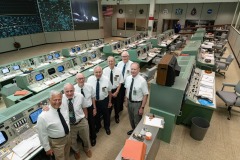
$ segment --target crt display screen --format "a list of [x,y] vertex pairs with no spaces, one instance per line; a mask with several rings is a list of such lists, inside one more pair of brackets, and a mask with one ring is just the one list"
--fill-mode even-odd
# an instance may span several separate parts
[[118,42],[118,48],[120,48],[120,44]]
[[55,58],[59,58],[60,56],[60,54],[59,53],[55,53]]
[[40,73],[36,75],[35,78],[36,81],[40,81],[44,79],[44,78],[43,74]]
[[72,53],[75,53],[76,52],[75,48],[70,49],[72,50]]
[[79,47],[77,47],[77,51],[80,51],[82,49]]
[[96,58],[96,53],[93,53],[91,54],[92,58]]
[[19,70],[20,68],[20,66],[19,65],[15,65],[14,67],[13,65],[13,70]]
[[114,50],[118,49],[117,48],[116,44],[115,46],[114,44]]
[[3,136],[3,132],[0,132],[0,145],[4,144],[6,141],[6,139],[4,135]]
[[54,68],[50,68],[49,70],[48,68],[48,74],[51,75],[55,73],[56,72]]
[[39,109],[38,109],[30,114],[29,117],[32,123],[35,124],[37,121],[39,115],[41,114],[42,110],[40,107]]
[[52,60],[53,58],[52,54],[51,56],[50,54],[48,57],[48,60]]
[[2,73],[5,74],[10,72],[11,71],[7,68],[3,68],[5,69],[2,69]]
[[137,52],[138,56],[140,56],[140,51]]
[[82,62],[87,62],[87,57],[82,57]]
[[125,45],[129,44],[127,43],[129,42],[125,41]]
[[130,44],[130,38],[128,41],[128,44]]
[[57,70],[58,68],[58,72],[63,72],[64,70],[64,66],[58,66]]

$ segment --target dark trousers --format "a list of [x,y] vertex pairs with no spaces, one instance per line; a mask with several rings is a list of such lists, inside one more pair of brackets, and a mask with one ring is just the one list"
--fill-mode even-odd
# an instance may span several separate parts
[[[121,106],[120,99],[120,95],[119,93],[117,97],[112,97],[112,103],[113,107],[109,108],[110,117],[111,117],[111,113],[113,108],[114,108],[115,114],[115,118],[119,118],[120,106]],[[117,89],[113,89],[112,92],[112,93],[116,92]]]
[[120,100],[119,105],[120,105],[119,108],[119,112],[123,110],[123,105],[125,97],[125,93],[126,87],[125,89],[124,84],[122,84],[120,89],[119,96],[119,102]]
[[95,121],[96,127],[97,130],[101,128],[101,114],[103,117],[104,123],[104,127],[106,130],[110,129],[110,116],[108,107],[109,97],[108,97],[103,100],[96,101],[97,113],[95,117]]
[[96,139],[95,123],[95,120],[93,114],[93,105],[87,108],[88,112],[88,121],[90,134],[90,138],[91,140]]

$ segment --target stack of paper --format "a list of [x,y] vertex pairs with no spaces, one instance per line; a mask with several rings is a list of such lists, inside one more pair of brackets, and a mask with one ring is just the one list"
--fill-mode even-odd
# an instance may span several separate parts
[[149,116],[145,116],[143,124],[156,127],[160,128],[164,128],[164,119],[163,118],[159,118],[153,117],[155,118],[150,118]]

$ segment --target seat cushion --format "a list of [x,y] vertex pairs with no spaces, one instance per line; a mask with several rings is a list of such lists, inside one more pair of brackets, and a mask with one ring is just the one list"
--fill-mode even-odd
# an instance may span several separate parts
[[220,98],[228,105],[233,105],[235,103],[237,95],[233,92],[223,91],[217,91],[216,93],[219,97]]

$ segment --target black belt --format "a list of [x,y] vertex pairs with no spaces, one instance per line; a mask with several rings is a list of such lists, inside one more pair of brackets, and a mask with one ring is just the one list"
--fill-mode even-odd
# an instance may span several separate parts
[[69,124],[72,125],[77,125],[85,118],[80,119],[78,122],[77,122],[73,124]]
[[48,137],[51,139],[59,139],[64,138],[69,134],[64,135],[66,136],[56,138]]
[[130,101],[129,99],[129,102],[134,103],[141,103],[143,101]]

